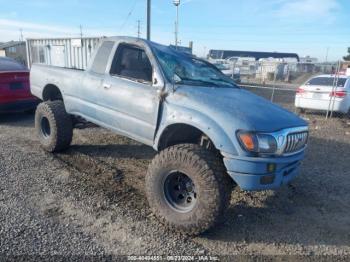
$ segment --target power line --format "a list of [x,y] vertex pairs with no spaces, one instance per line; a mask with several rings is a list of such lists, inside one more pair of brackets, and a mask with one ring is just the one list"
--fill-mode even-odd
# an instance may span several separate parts
[[134,10],[136,6],[137,0],[134,0],[134,2],[131,9],[128,14],[125,20],[119,29],[119,32],[123,32],[122,31],[126,25]]

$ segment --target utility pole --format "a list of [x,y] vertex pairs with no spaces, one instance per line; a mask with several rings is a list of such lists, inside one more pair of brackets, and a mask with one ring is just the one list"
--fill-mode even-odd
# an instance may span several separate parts
[[20,33],[20,41],[23,42],[23,29],[21,28],[19,29]]
[[83,43],[83,28],[81,24],[80,26],[80,33],[81,45],[80,50],[81,48],[81,69],[85,68],[84,67],[84,58]]
[[175,31],[175,45],[177,48],[179,41],[178,42],[179,25],[179,10],[180,0],[174,0],[173,3],[176,7],[176,14]]
[[328,61],[329,47],[327,47],[326,52],[325,62],[327,63]]
[[82,40],[83,36],[83,32],[82,25],[80,25],[80,37]]
[[138,25],[138,28],[137,35],[139,39],[141,36],[141,27],[140,20],[137,21]]
[[147,40],[151,40],[151,0],[147,0]]

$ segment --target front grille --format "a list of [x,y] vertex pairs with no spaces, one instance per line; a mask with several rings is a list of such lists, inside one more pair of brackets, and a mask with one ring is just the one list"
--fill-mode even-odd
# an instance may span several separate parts
[[285,148],[284,153],[288,153],[287,154],[296,152],[304,148],[307,142],[308,138],[308,132],[306,131],[302,132],[288,134]]

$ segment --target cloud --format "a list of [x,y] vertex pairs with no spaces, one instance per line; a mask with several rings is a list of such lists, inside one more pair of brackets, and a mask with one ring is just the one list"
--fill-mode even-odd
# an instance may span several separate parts
[[[79,26],[72,27],[53,25],[34,23],[24,21],[7,19],[0,19],[0,41],[7,41],[20,39],[19,38],[20,33],[19,30],[22,29],[25,38],[36,38],[53,37],[51,38],[60,37],[80,37]],[[103,28],[95,28],[93,29],[83,28],[83,32],[84,36],[108,36],[115,35],[115,31],[111,30],[103,30]]]
[[339,3],[335,0],[297,0],[293,1],[283,0],[276,1],[280,6],[276,13],[281,17],[292,18],[299,18],[301,17],[307,19],[332,19],[336,11],[340,8]]
[[60,33],[69,33],[67,34],[73,33],[72,28],[63,27],[59,26],[53,26],[27,22],[17,20],[5,19],[0,19],[0,28],[3,29],[17,29],[21,28],[24,30],[29,30],[29,31],[33,30],[37,32],[41,32]]

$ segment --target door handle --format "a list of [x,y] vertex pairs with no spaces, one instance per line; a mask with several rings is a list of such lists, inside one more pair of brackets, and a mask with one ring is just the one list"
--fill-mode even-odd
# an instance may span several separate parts
[[104,89],[110,89],[111,88],[111,84],[105,84],[103,85]]

